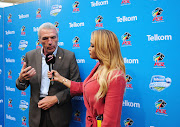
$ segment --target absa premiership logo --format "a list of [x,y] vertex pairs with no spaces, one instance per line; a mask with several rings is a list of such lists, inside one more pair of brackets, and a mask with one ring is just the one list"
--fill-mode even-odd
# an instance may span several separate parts
[[121,5],[121,6],[126,5],[132,4],[130,2],[130,0],[122,0]]
[[96,26],[94,27],[99,28],[103,28],[103,23],[101,23],[103,19],[103,17],[99,15],[95,20],[96,24]]
[[12,75],[12,71],[10,69],[8,72],[8,79],[12,80],[12,76],[10,75]]
[[12,44],[9,40],[8,47],[7,51],[8,49],[8,51],[12,51],[12,46],[11,48]]
[[79,13],[80,11],[78,7],[80,3],[77,1],[75,1],[72,6],[73,8],[73,13]]
[[161,109],[165,107],[167,103],[163,100],[161,99],[159,99],[159,100],[155,102],[155,106],[157,109],[156,110],[156,114],[159,115],[163,115],[167,116],[166,109]]
[[25,111],[28,107],[29,104],[27,104],[29,103],[24,100],[21,100],[19,106],[19,108],[23,111]]
[[22,119],[22,126],[27,127],[26,121],[26,117],[24,116],[20,119]]
[[78,42],[79,42],[80,38],[76,36],[75,36],[72,41],[73,41],[73,48],[80,48],[80,46]]
[[21,29],[21,36],[25,36],[26,34],[25,30],[25,26],[22,26]]
[[130,33],[126,32],[125,31],[124,35],[121,36],[121,38],[123,41],[122,46],[132,46],[131,43],[131,41],[126,41],[130,39],[131,35]]
[[153,60],[155,61],[154,68],[165,68],[164,62],[159,62],[162,61],[164,59],[165,55],[159,52],[157,54],[153,56]]
[[53,5],[51,8],[50,15],[53,16],[57,16],[60,11],[61,11],[62,7],[62,5]]
[[41,17],[41,9],[39,7],[38,10],[36,12],[36,19],[40,19]]
[[28,45],[28,41],[22,40],[20,40],[19,45],[19,47],[18,48],[23,51]]
[[170,86],[172,81],[171,80],[168,76],[168,78],[165,78],[165,76],[159,75],[154,75],[153,77],[152,75],[151,81],[149,85],[149,88],[155,91],[161,92],[162,91],[166,88]]
[[132,126],[134,122],[131,118],[126,118],[128,119],[124,120],[124,123],[125,127],[127,127]]
[[81,122],[81,117],[80,119],[81,113],[79,110],[76,110],[74,113],[74,120],[77,121]]
[[12,14],[9,14],[7,17],[8,21],[6,22],[11,23],[12,23],[12,18],[11,20]]
[[153,19],[153,23],[164,22],[163,19],[164,21],[163,16],[160,16],[163,11],[163,9],[158,7],[153,11],[152,10],[152,15],[154,18]]
[[126,88],[129,89],[133,89],[132,84],[130,83],[132,79],[133,78],[129,75],[126,75],[126,80],[127,84],[126,82]]

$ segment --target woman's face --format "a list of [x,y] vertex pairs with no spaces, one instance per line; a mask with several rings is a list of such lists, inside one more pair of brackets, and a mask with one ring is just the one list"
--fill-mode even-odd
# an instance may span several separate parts
[[88,48],[90,56],[90,58],[95,59],[97,59],[97,54],[96,56],[95,47],[94,40],[95,39],[91,38],[90,45],[90,47]]

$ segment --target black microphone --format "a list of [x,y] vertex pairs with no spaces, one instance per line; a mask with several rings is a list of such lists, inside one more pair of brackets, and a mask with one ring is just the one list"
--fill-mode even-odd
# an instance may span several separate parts
[[[50,72],[53,68],[53,64],[55,63],[55,56],[52,54],[47,54],[45,59],[47,64],[49,65],[49,70]],[[50,80],[50,82],[53,86],[54,82],[53,80],[54,78],[54,74],[53,72],[52,77]]]

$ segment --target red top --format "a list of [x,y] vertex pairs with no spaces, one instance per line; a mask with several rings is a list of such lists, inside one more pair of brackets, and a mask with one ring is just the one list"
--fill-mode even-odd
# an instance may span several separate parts
[[[92,77],[93,75],[96,71],[99,65],[99,61],[91,72],[89,76],[86,78],[84,82],[76,82],[72,81],[71,84],[70,90],[71,96],[80,95],[82,95],[83,93],[84,103],[87,109],[86,114],[86,127],[97,127],[96,116],[103,114],[103,119],[101,127],[121,127],[120,123],[122,107],[124,91],[125,89],[126,83],[125,79],[122,75],[115,78],[110,82],[107,93],[105,97],[100,99],[101,100],[96,101],[94,96],[95,96],[99,89],[99,82],[98,84],[97,79],[95,79]],[[117,73],[120,74],[121,74],[122,71],[121,71]]]

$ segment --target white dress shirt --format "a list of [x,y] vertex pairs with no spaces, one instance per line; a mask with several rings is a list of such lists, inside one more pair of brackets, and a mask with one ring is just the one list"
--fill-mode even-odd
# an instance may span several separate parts
[[[43,47],[41,48],[42,62],[42,71],[41,84],[40,93],[40,97],[44,97],[48,95],[49,88],[50,84],[50,79],[49,79],[47,74],[49,70],[49,67],[45,60],[46,57],[43,53]],[[57,52],[58,47],[58,45],[53,53],[55,57]]]

